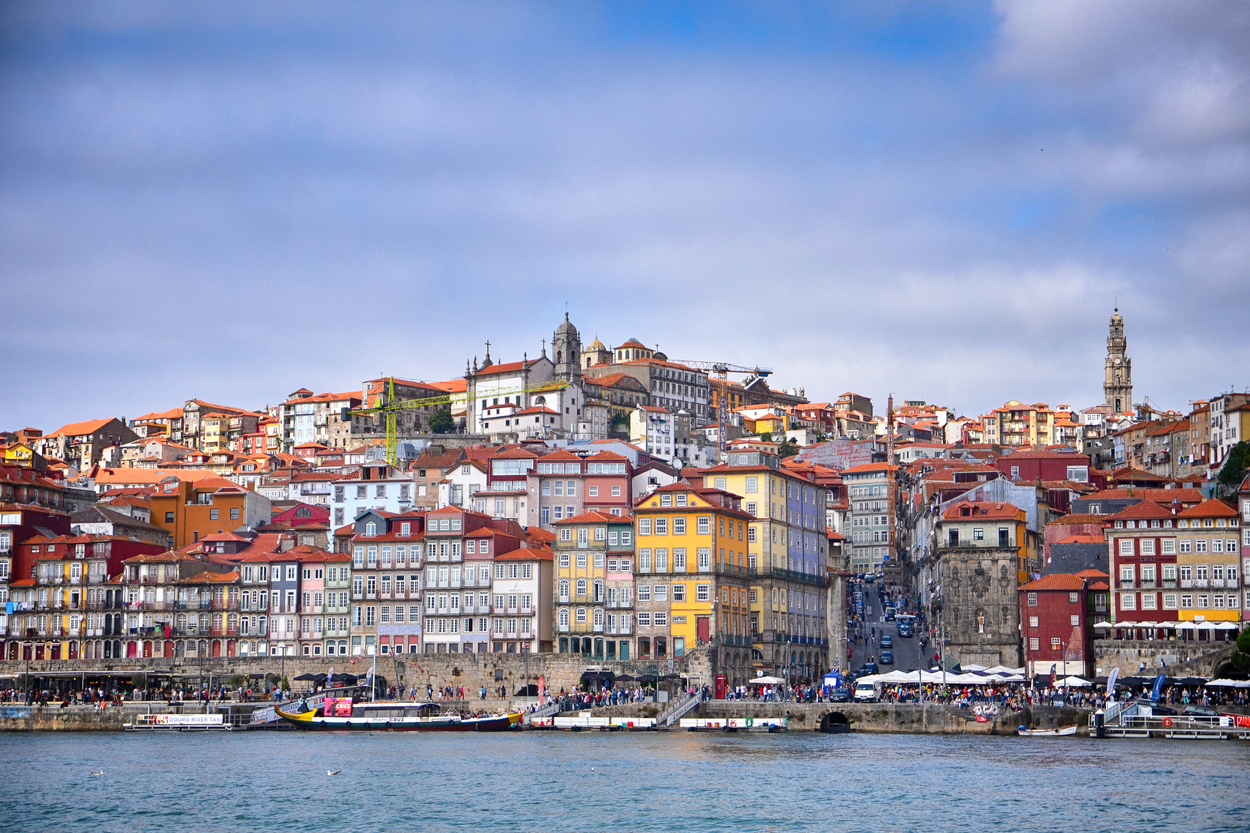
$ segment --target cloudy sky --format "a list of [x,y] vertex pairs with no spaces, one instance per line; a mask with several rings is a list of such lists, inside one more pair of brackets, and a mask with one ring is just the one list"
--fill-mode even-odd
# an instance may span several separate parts
[[1171,408],[1250,382],[1250,5],[1243,2],[1045,0],[939,4],[871,0],[843,3],[319,3],[9,3],[0,8],[0,429],[165,409],[192,397],[255,408],[296,389],[348,390],[381,373],[436,380],[460,374],[488,337],[497,360],[534,356],[567,310],[584,335],[616,344],[633,335],[677,358],[770,365],[780,386],[801,386],[817,402],[847,390],[940,402],[973,415],[1011,398],[1086,406],[1100,402],[1107,320],[1117,300],[1126,318],[1137,396]]

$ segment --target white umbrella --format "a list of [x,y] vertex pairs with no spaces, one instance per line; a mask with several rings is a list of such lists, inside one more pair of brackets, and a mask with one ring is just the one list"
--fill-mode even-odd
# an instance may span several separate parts
[[1116,622],[1115,627],[1119,628],[1130,629],[1134,629],[1138,627],[1138,623],[1130,621],[1126,621],[1124,622]]
[[1220,678],[1222,679],[1211,680],[1205,683],[1204,686],[1209,687],[1236,687],[1237,683],[1233,680]]
[[1010,675],[1018,673],[1022,670],[1020,669],[1016,669],[1001,665],[997,665],[985,670],[991,674],[1003,674]]
[[1237,630],[1238,628],[1237,624],[1228,621],[1224,621],[1215,625],[1213,629],[1220,630]]
[[1076,676],[1070,676],[1063,679],[1060,684],[1063,687],[1073,688],[1071,687],[1081,688],[1090,686],[1091,682]]
[[986,671],[987,669],[983,666],[975,664],[970,664],[961,667],[966,671]]
[[785,681],[783,679],[771,676],[762,676],[757,678],[750,680],[748,684],[755,685],[776,685],[781,684]]
[[1215,630],[1215,624],[1211,622],[1203,622],[1197,623],[1195,627],[1199,630]]
[[1107,621],[1103,621],[1095,624],[1094,629],[1104,630],[1109,629],[1113,629],[1118,626],[1113,623]]
[[1148,629],[1153,629],[1159,627],[1158,623],[1151,621],[1145,621],[1137,623],[1137,628]]
[[1171,630],[1176,628],[1176,623],[1171,621],[1162,621],[1157,623],[1157,627],[1165,629]]
[[1196,629],[1195,623],[1188,621],[1181,621],[1175,625],[1177,630],[1192,630]]

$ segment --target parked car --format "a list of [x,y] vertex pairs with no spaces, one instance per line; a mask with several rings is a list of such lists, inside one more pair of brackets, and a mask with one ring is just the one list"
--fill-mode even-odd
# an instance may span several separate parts
[[876,663],[871,661],[865,663],[861,668],[859,676],[864,676],[876,674],[878,670],[878,667]]
[[843,687],[833,689],[829,696],[830,702],[850,702],[852,697],[850,689]]
[[880,657],[881,665],[893,665],[893,658],[892,651],[888,650],[882,650]]
[[1205,717],[1219,717],[1219,713],[1211,708],[1200,706],[1188,706],[1183,708],[1181,714],[1186,716]]

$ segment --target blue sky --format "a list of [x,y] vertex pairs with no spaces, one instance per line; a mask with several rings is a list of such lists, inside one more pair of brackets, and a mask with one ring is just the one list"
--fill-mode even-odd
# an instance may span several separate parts
[[1250,13],[1242,2],[1003,0],[995,3],[383,4],[6,4],[0,12],[0,277],[7,309],[0,335],[0,429],[165,409],[192,397],[258,408],[294,389],[347,390],[383,372],[431,380],[456,376],[489,337],[496,359],[534,355],[567,309],[585,336],[618,343],[633,335],[675,357],[773,366],[777,383],[823,401],[846,390],[936,401],[974,415],[1011,399],[1086,406],[1100,402],[1106,322],[1117,299],[1126,318],[1137,396],[1171,408],[1250,382],[1250,106]]

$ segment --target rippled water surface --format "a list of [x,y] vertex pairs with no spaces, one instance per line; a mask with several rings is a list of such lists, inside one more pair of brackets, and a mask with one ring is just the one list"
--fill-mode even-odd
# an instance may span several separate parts
[[525,733],[494,735],[241,733],[204,735],[0,734],[7,778],[0,790],[0,830],[422,830],[714,830],[943,831],[953,830],[1174,831],[1250,830],[1250,743],[1218,742],[858,735],[711,735],[684,733]]

